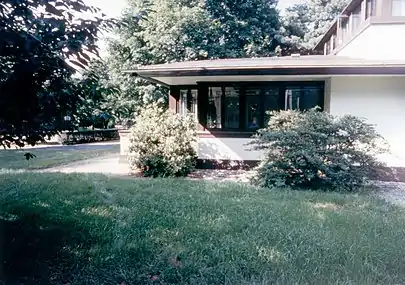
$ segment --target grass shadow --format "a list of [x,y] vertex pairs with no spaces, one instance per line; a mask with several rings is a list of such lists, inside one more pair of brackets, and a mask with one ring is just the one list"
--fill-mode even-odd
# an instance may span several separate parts
[[7,284],[67,284],[82,266],[85,262],[86,256],[77,256],[72,249],[79,247],[83,248],[91,246],[86,240],[87,233],[85,229],[76,227],[74,223],[57,223],[47,218],[34,212],[25,212],[19,215],[10,214],[0,219],[0,226],[3,250],[2,254],[3,274],[2,279]]

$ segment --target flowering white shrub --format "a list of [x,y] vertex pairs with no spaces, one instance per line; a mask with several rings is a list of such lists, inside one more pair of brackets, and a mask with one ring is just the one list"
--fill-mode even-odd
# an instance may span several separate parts
[[160,107],[156,104],[153,104],[143,109],[136,118],[135,123],[131,129],[129,149],[129,160],[131,168],[142,171],[144,176],[159,177],[182,176],[186,176],[194,169],[196,161],[197,155],[193,146],[196,142],[196,137],[195,124],[192,118],[182,116]]

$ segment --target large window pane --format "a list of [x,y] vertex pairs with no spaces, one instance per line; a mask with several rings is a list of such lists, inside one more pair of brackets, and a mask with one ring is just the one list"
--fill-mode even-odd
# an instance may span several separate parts
[[287,87],[285,92],[284,105],[284,109],[287,110],[295,110],[300,109],[300,100],[301,88],[299,87]]
[[263,101],[264,107],[264,123],[265,127],[269,122],[270,116],[269,112],[272,111],[277,111],[281,109],[279,97],[279,88],[275,87],[265,87],[264,90],[264,103]]
[[197,90],[195,89],[187,89],[183,90],[180,90],[180,113],[184,116],[190,115],[191,116],[196,120],[197,120]]
[[310,87],[306,87],[302,88],[301,92],[300,109],[303,110],[309,109],[317,106],[322,107],[323,99],[323,93],[321,87],[312,86]]
[[245,102],[246,102],[245,109],[245,113],[246,117],[245,122],[245,126],[249,129],[255,129],[259,128],[260,120],[260,99],[261,89],[259,88],[246,88],[245,93],[246,97]]
[[287,110],[291,109],[306,110],[318,106],[322,107],[322,100],[323,96],[321,87],[315,86],[295,86],[293,87],[287,87],[285,95],[285,109]]
[[231,87],[225,87],[225,107],[224,105],[225,115],[224,128],[231,129],[238,129],[239,127],[240,111],[240,92],[239,88]]
[[395,16],[405,16],[405,0],[392,0],[392,15]]
[[208,96],[208,100],[207,121],[207,127],[210,128],[220,128],[222,127],[221,122],[221,110],[222,92],[222,88],[220,87],[211,87],[209,89]]

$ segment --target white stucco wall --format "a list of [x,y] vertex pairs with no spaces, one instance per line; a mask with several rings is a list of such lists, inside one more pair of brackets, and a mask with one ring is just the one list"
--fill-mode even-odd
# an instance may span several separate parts
[[391,154],[382,158],[389,166],[405,166],[405,76],[403,77],[340,77],[332,78],[331,85],[330,112],[336,115],[350,114],[362,117],[367,118],[368,122],[376,125],[377,130],[389,143],[391,147]]
[[237,161],[244,160],[260,160],[260,151],[251,150],[252,146],[246,145],[252,140],[248,138],[198,138],[198,158],[203,159],[228,160],[233,160]]
[[336,54],[340,56],[346,56],[356,58],[363,58],[379,60],[405,60],[405,24],[372,24],[356,37],[350,43]]

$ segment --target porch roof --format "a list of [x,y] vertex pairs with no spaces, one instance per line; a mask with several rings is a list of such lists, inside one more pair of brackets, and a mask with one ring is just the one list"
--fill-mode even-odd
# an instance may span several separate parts
[[[293,77],[297,78],[297,76],[304,79],[310,77],[325,77],[343,75],[405,75],[405,62],[369,60],[331,55],[316,55],[312,56],[299,56],[277,57],[257,58],[223,59],[179,62],[144,66],[140,66],[132,70],[126,70],[124,72],[166,85],[181,85],[182,82],[195,83],[201,81],[210,81],[215,77],[217,82],[222,76],[225,81],[246,80],[248,81],[272,77],[282,78]],[[234,80],[228,80],[231,76]]]

